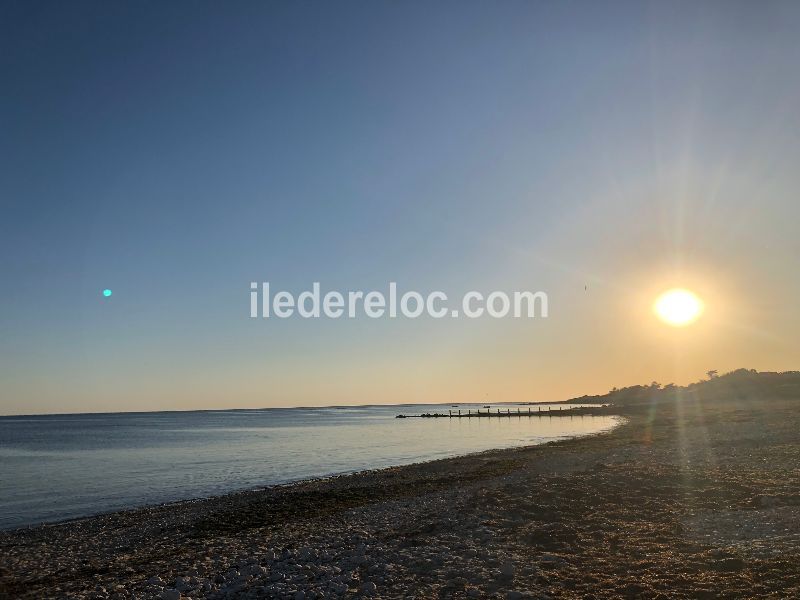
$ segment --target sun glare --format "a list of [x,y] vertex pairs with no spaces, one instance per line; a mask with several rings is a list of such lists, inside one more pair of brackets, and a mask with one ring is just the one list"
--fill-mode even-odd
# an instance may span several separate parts
[[653,307],[654,311],[659,318],[666,323],[672,326],[681,327],[691,324],[699,318],[703,311],[704,307],[702,300],[695,294],[689,290],[676,288],[662,293],[656,300]]

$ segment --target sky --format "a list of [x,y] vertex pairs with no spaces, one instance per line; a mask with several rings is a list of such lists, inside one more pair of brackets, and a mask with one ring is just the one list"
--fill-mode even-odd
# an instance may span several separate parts
[[[712,369],[800,369],[799,279],[800,155],[800,5],[792,2],[71,2],[1,1],[0,12],[0,414],[166,410],[355,404],[558,400],[651,381],[686,384]],[[391,280],[406,290],[442,290],[454,299],[468,290],[543,290],[549,297],[548,319],[249,319],[250,281],[298,293],[319,281],[326,290],[384,290]],[[659,292],[678,285],[703,297],[706,313],[692,326],[671,329],[652,315],[651,304]]]

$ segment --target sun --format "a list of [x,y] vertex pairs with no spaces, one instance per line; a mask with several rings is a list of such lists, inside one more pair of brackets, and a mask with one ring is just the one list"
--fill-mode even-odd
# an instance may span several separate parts
[[701,315],[704,309],[704,305],[701,299],[695,294],[688,290],[679,288],[675,288],[664,292],[657,298],[653,306],[654,312],[661,320],[670,325],[676,327],[684,327],[696,321]]

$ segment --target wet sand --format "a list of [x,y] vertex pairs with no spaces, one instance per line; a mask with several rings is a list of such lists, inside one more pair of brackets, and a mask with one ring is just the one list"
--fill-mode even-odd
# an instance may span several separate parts
[[627,422],[610,433],[521,449],[504,450],[107,515],[57,525],[0,533],[0,597],[37,598],[311,598],[368,596],[382,598],[800,598],[800,375],[728,377],[690,388],[660,390],[641,388],[581,401],[613,402]]

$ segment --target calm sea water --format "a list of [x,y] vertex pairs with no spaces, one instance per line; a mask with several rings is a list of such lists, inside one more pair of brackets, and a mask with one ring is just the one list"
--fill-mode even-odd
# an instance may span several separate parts
[[5,529],[84,516],[149,504],[221,494],[225,492],[333,474],[403,464],[497,448],[532,444],[608,430],[618,423],[615,417],[515,418],[507,419],[394,419],[397,413],[447,412],[449,405],[414,405],[250,410],[0,417],[0,528]]

